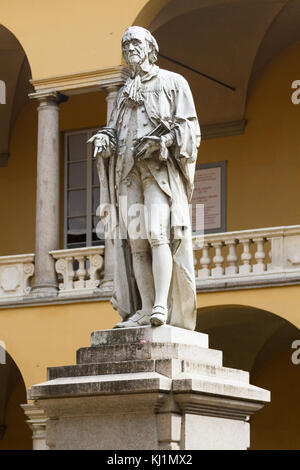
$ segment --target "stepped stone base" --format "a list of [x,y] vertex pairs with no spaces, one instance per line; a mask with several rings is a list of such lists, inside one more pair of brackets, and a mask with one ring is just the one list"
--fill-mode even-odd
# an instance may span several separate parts
[[220,449],[245,449],[249,447],[249,417],[271,399],[269,392],[249,384],[248,372],[222,367],[222,352],[208,348],[208,335],[166,325],[159,327],[146,327],[99,331],[93,332],[91,347],[79,349],[77,353],[77,365],[48,368],[48,381],[31,387],[28,391],[28,399],[35,400],[35,405],[44,411],[48,418],[46,428],[46,444],[53,449],[161,450]]

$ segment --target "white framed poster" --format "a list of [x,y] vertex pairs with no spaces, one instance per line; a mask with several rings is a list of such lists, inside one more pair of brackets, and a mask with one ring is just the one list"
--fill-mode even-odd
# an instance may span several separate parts
[[[194,182],[194,191],[192,199],[192,229],[194,233],[198,233],[203,230],[205,234],[208,233],[226,232],[226,161],[222,162],[218,162],[198,165],[196,167]],[[203,221],[201,230],[199,222],[199,214],[201,214],[201,206],[202,208],[202,215]],[[198,214],[198,222],[197,220],[197,212]],[[196,207],[198,208],[196,212]]]

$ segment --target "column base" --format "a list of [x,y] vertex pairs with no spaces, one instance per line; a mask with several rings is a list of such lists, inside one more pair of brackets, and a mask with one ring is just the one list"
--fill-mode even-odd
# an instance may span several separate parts
[[249,417],[271,399],[269,392],[249,384],[249,374],[243,371],[222,367],[222,352],[208,348],[208,335],[166,325],[159,327],[146,327],[99,331],[92,333],[92,346],[77,350],[77,365],[48,368],[48,381],[31,387],[28,391],[28,399],[35,400],[35,406],[43,410],[48,418],[46,425],[46,443],[52,449],[158,450],[226,449],[240,450],[249,448]]
[[112,279],[104,279],[101,283],[99,287],[99,290],[100,292],[109,296],[111,296],[113,292],[114,283]]
[[51,283],[38,283],[40,284],[35,284],[31,289],[29,296],[29,298],[52,297],[54,297],[58,295],[58,288],[57,284]]

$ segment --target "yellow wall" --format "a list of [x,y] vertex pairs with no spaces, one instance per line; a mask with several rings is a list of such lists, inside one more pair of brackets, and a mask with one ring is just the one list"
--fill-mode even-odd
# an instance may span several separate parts
[[291,360],[291,356],[293,351],[290,347],[275,356],[259,373],[254,380],[255,385],[272,391],[271,394],[271,403],[267,405],[261,410],[256,413],[251,419],[251,449],[299,450],[300,446],[300,442],[299,423],[300,419],[299,396],[299,379],[300,365],[294,365]]
[[291,83],[299,77],[299,64],[300,44],[298,43],[286,50],[266,68],[250,92],[247,105],[246,116],[248,122],[245,133],[238,136],[203,141],[200,147],[198,163],[206,163],[227,160],[227,231],[274,226],[299,224],[300,218],[300,141],[299,137],[300,117],[300,107],[291,103]]
[[67,304],[52,306],[29,307],[0,310],[1,340],[5,342],[7,351],[13,359],[20,371],[24,380],[26,389],[33,384],[42,382],[46,380],[46,367],[64,365],[76,363],[76,349],[90,346],[90,335],[94,330],[112,328],[120,319],[119,315],[113,310],[109,302],[92,302],[85,303]]
[[197,299],[198,312],[201,316],[201,308],[205,307],[223,305],[231,305],[250,306],[273,313],[295,325],[298,328],[300,328],[300,319],[299,310],[297,306],[300,293],[300,286],[296,285],[295,286],[256,288],[240,290],[227,290],[215,292],[202,292],[198,294]]
[[[128,2],[117,0],[86,0],[83,4],[82,0],[54,0],[50,2],[33,0],[2,0],[0,22],[15,35],[25,50],[31,67],[33,78],[37,79],[73,73],[118,65],[121,64],[120,41],[125,29],[134,23],[137,16],[139,15],[138,23],[147,25],[159,9],[168,2],[164,0],[132,0]],[[43,38],[43,48],[40,42],[37,38]]]

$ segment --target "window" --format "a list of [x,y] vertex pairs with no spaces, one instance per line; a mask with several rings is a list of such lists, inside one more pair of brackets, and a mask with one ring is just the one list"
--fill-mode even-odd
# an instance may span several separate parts
[[99,226],[96,234],[97,224],[101,224],[99,217],[96,215],[99,204],[99,179],[96,165],[96,161],[93,157],[93,148],[92,144],[87,144],[87,140],[98,131],[95,129],[85,130],[65,133],[65,167],[64,200],[64,248],[76,248],[90,246],[103,245],[104,241],[104,234],[102,230],[99,237]]

